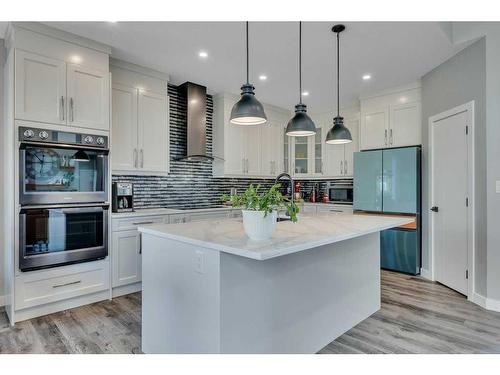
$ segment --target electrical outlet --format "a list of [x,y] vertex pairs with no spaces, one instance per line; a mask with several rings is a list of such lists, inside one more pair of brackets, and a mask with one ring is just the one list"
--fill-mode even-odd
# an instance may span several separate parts
[[500,181],[497,180],[496,183],[496,193],[500,193]]
[[197,250],[195,253],[195,271],[198,273],[203,274],[204,272],[204,253],[201,251]]

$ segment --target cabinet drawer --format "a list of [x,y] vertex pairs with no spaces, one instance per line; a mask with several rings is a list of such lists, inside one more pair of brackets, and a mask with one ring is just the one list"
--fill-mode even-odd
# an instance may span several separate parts
[[35,271],[32,273],[24,273],[16,278],[15,283],[15,294],[16,292],[15,305],[16,309],[20,309],[32,307],[80,296],[105,290],[109,288],[109,262],[106,260],[85,263],[42,271]]
[[216,211],[210,212],[194,213],[189,215],[190,219],[189,221],[194,222],[208,220],[214,220],[224,218],[228,218],[229,216],[230,211],[223,210],[225,211]]
[[133,230],[138,228],[140,226],[151,224],[155,224],[168,223],[168,217],[166,214],[161,216],[146,216],[118,219],[112,219],[112,230],[115,231]]

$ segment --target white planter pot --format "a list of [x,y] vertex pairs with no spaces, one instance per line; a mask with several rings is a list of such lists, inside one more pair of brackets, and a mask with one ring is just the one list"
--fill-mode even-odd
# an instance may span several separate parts
[[243,225],[246,233],[249,238],[256,241],[260,241],[270,239],[276,227],[277,221],[277,212],[268,213],[265,217],[265,212],[263,211],[242,210],[243,221]]

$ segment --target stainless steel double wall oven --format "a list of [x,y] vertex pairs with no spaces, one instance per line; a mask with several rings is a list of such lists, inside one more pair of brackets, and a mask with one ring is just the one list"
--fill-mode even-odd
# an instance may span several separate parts
[[19,202],[21,207],[19,215],[19,266],[22,271],[26,271],[100,259],[106,257],[108,253],[108,137],[43,129],[19,127]]

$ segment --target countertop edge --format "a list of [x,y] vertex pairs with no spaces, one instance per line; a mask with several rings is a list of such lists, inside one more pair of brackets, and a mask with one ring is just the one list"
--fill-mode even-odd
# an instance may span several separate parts
[[176,235],[171,233],[166,233],[159,230],[148,227],[138,227],[138,231],[145,234],[149,234],[158,237],[175,240],[180,242],[187,243],[215,250],[256,260],[266,260],[326,245],[351,239],[378,232],[409,223],[413,220],[402,219],[397,223],[387,224],[377,228],[363,231],[358,233],[340,236],[322,238],[321,240],[310,242],[306,244],[295,245],[290,247],[285,250],[269,251],[265,254],[243,250],[228,246],[190,238],[185,236]]

